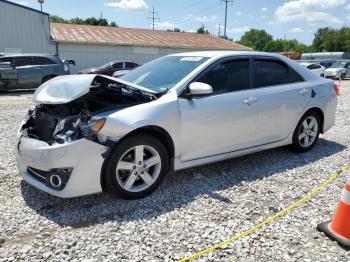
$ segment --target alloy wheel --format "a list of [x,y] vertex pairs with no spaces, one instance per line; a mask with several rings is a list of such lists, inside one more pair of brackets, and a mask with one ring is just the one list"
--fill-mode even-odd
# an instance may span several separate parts
[[300,127],[298,137],[300,145],[304,148],[310,147],[314,142],[316,139],[318,132],[318,124],[317,120],[314,116],[310,116],[306,118],[305,118]]
[[161,159],[159,154],[157,150],[151,146],[147,145],[138,145],[131,148],[126,151],[119,160],[116,169],[116,177],[119,184],[124,190],[131,192],[139,192],[144,190],[152,186],[157,179],[161,171]]

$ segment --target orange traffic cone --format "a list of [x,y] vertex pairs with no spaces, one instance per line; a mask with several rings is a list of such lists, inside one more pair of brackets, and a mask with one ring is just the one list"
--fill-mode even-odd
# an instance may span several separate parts
[[336,95],[340,95],[340,92],[341,80],[336,80],[338,81],[334,81],[334,85],[333,86],[336,93]]
[[318,230],[325,233],[329,238],[336,241],[339,245],[348,250],[350,250],[350,178],[348,178],[343,190],[343,191],[334,215],[332,221],[328,221],[320,224],[317,227]]

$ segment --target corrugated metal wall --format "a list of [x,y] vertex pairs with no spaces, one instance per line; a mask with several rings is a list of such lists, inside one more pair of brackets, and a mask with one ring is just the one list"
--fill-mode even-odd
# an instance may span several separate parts
[[[139,46],[118,46],[95,44],[62,43],[58,43],[58,53],[61,59],[72,59],[76,61],[76,66],[71,68],[71,72],[74,73],[84,68],[93,67],[115,60],[126,61],[132,61],[141,64],[143,64],[156,58],[172,53],[191,51],[193,51],[188,49],[174,48],[143,47]],[[56,45],[52,45],[53,50]],[[55,50],[51,51],[55,53]]]
[[5,49],[14,49],[21,50],[22,53],[46,53],[50,52],[50,38],[49,19],[48,15],[43,14],[24,8],[1,1],[0,2],[0,52],[5,52]]

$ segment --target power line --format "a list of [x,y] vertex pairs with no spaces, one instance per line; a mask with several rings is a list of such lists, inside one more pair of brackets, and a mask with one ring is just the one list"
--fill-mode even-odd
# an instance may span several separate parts
[[233,3],[233,0],[220,0],[221,2],[219,3],[224,2],[225,4],[225,16],[224,31],[224,35],[225,39],[227,37],[226,33],[227,23],[227,11],[228,3]]
[[152,28],[154,31],[156,23],[155,22],[157,19],[159,22],[160,18],[159,17],[155,17],[155,15],[158,15],[158,12],[155,12],[154,7],[153,5],[152,12],[151,10],[150,15],[152,15],[151,17],[147,17],[147,19],[151,19],[152,21],[151,26],[152,24]]

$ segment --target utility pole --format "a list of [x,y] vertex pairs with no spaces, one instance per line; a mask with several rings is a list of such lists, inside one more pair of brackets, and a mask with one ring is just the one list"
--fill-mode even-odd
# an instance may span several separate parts
[[224,31],[224,35],[225,39],[227,37],[226,33],[227,23],[227,15],[228,3],[233,3],[233,0],[220,0],[220,1],[225,3],[225,16]]
[[221,24],[219,23],[218,34],[219,38],[221,35]]
[[154,15],[158,15],[158,12],[155,12],[154,6],[153,5],[152,12],[151,10],[150,15],[152,15],[151,17],[147,17],[147,19],[151,19],[152,21],[151,26],[152,24],[152,28],[154,31],[155,27],[155,21],[158,20],[159,22],[160,18],[159,18]]

